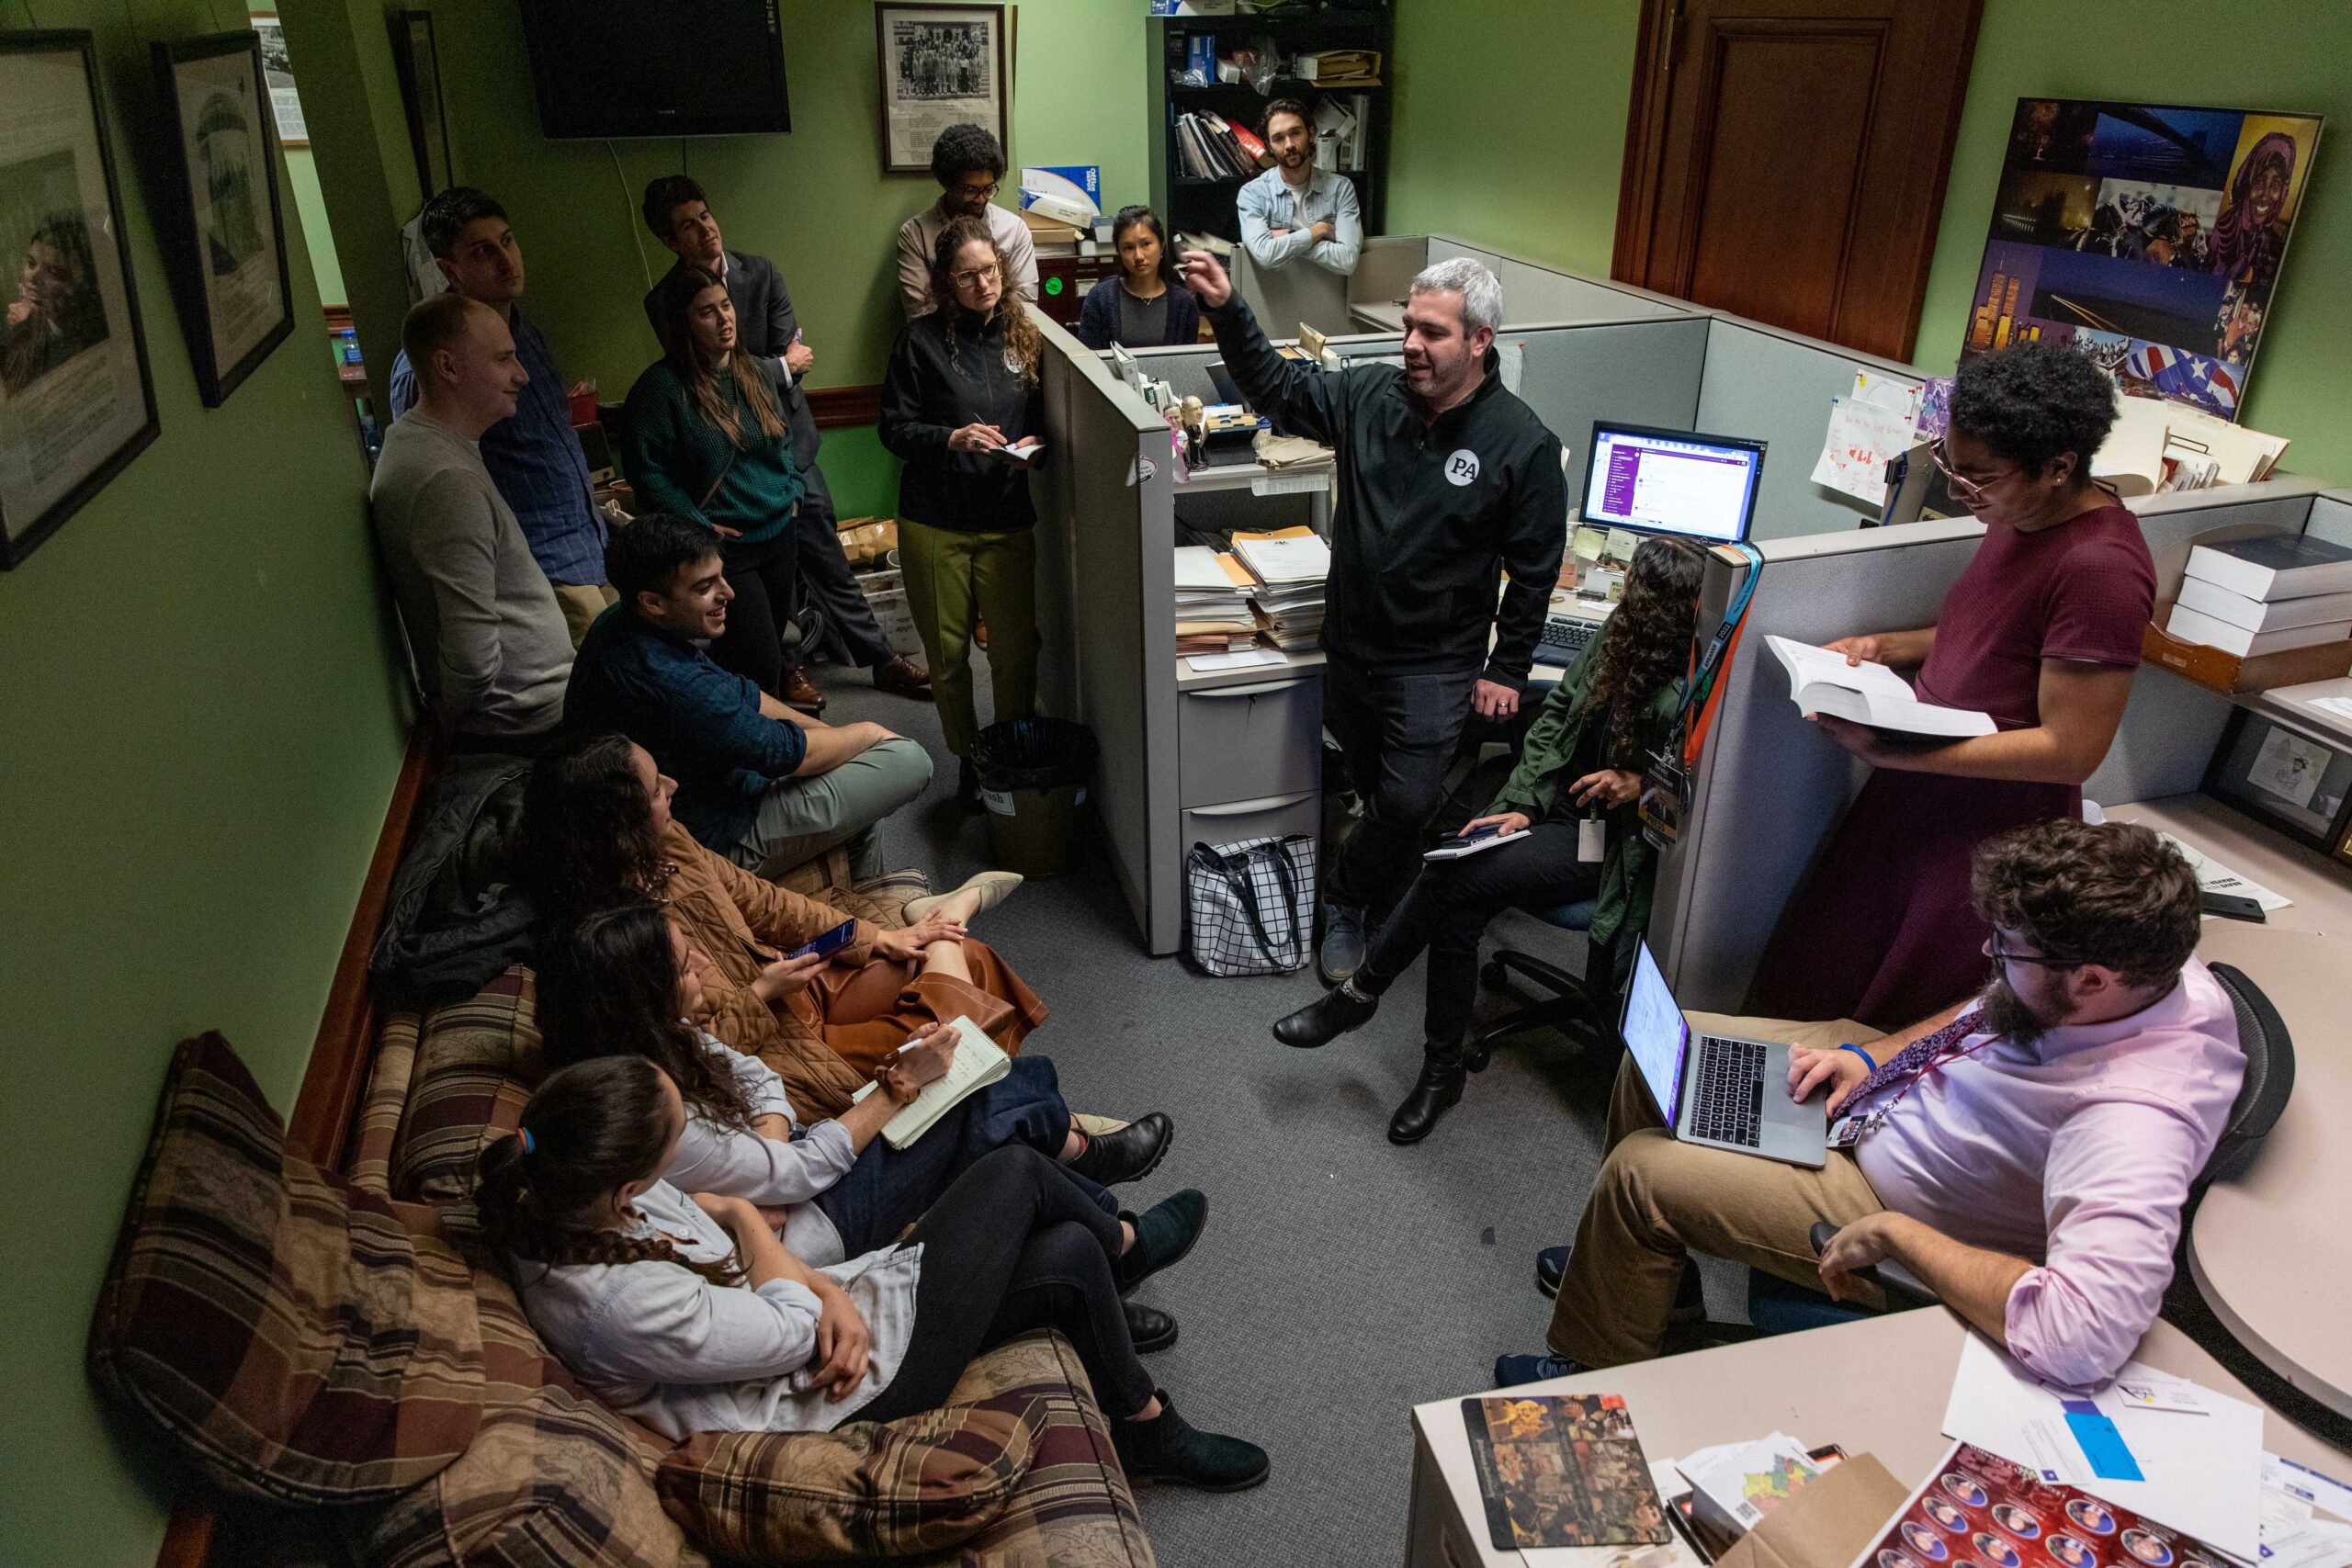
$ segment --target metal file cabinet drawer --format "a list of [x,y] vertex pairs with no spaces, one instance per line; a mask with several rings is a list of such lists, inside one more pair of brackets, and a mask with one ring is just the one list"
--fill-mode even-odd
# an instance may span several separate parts
[[1315,791],[1319,788],[1323,685],[1319,674],[1184,692],[1179,697],[1179,780],[1181,803],[1187,807]]
[[1196,842],[1218,846],[1270,836],[1318,835],[1321,822],[1321,795],[1318,788],[1289,794],[1186,809],[1182,814],[1180,852],[1187,854]]

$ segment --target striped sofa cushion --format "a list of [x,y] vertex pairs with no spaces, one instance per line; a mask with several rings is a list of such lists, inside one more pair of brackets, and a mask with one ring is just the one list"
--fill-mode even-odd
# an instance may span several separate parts
[[529,967],[514,965],[474,997],[434,1009],[423,1015],[405,1106],[390,1156],[390,1190],[395,1197],[417,1201],[455,1201],[470,1195],[477,1156],[483,1146],[518,1125],[530,1087],[541,1074],[541,1043],[536,1021],[536,981]]
[[468,1449],[480,1429],[485,1373],[469,1269],[447,1249],[420,1250],[387,1201],[353,1189],[287,1152],[282,1126],[232,1047],[216,1033],[183,1042],[170,1066],[156,1122],[95,1313],[87,1353],[98,1386],[159,1428],[210,1482],[234,1492],[286,1503],[350,1503],[385,1496],[425,1481]]

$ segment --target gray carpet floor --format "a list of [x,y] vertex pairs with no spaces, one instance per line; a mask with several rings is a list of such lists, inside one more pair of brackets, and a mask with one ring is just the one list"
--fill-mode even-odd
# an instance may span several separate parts
[[[1541,1349],[1550,1306],[1532,1283],[1535,1250],[1569,1238],[1597,1165],[1612,1060],[1592,1060],[1562,1037],[1534,1033],[1506,1047],[1429,1140],[1409,1149],[1389,1145],[1384,1129],[1419,1067],[1420,968],[1397,985],[1371,1025],[1317,1052],[1292,1051],[1272,1041],[1268,1025],[1318,993],[1313,974],[1220,981],[1143,952],[1136,926],[1098,852],[1074,876],[1028,885],[974,927],[1020,970],[1053,1010],[1026,1049],[1052,1057],[1073,1108],[1129,1118],[1162,1110],[1177,1127],[1167,1160],[1127,1196],[1136,1209],[1187,1185],[1209,1195],[1209,1225],[1195,1251],[1138,1297],[1179,1317],[1180,1343],[1147,1362],[1193,1423],[1256,1440],[1272,1456],[1268,1484],[1235,1496],[1148,1488],[1139,1497],[1147,1527],[1167,1567],[1390,1563],[1402,1554],[1412,1454],[1410,1405],[1489,1387],[1497,1352]],[[955,772],[930,705],[875,694],[862,671],[815,670],[832,699],[827,720],[872,719],[926,743],[939,764],[930,793],[885,825],[890,863],[919,866],[943,889],[989,863],[985,819],[956,809]],[[1487,936],[1580,968],[1579,939],[1510,914]]]

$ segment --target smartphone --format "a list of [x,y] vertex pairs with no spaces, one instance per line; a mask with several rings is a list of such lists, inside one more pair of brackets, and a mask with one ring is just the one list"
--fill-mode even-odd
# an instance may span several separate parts
[[827,931],[812,941],[785,954],[786,958],[797,958],[810,955],[828,956],[848,944],[854,937],[856,922],[854,918]]
[[2200,890],[2200,908],[2203,912],[2256,923],[2267,923],[2267,915],[2259,901],[2251,897],[2209,890]]

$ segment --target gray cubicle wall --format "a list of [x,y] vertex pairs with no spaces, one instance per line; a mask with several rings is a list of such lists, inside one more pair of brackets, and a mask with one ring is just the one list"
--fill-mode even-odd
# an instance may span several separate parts
[[2352,547],[2352,490],[2336,490],[2324,492],[2314,499],[2308,531],[2314,536]]
[[[1951,585],[1973,557],[1983,525],[1960,520],[1763,541],[1765,562],[1708,748],[1696,773],[1692,811],[1681,843],[1661,859],[1651,940],[1681,1001],[1691,1009],[1736,1011],[1777,918],[1864,778],[1868,768],[1812,729],[1790,700],[1786,672],[1761,643],[1768,633],[1817,644],[1857,633],[1931,625]],[[2228,712],[2228,700],[2152,666],[2143,666],[2109,761],[2085,786],[2089,798],[2118,805],[2195,789]],[[2290,480],[2136,502],[2158,568],[2160,594],[2177,581],[2188,537],[2226,527],[2302,528],[2315,485]],[[1711,559],[1708,592],[1720,603],[1732,569]]]
[[1446,235],[1428,235],[1424,254],[1428,264],[1464,256],[1479,261],[1495,273],[1502,288],[1505,325],[1566,323],[1591,321],[1685,316],[1700,313],[1697,307],[1645,291],[1589,278]]

